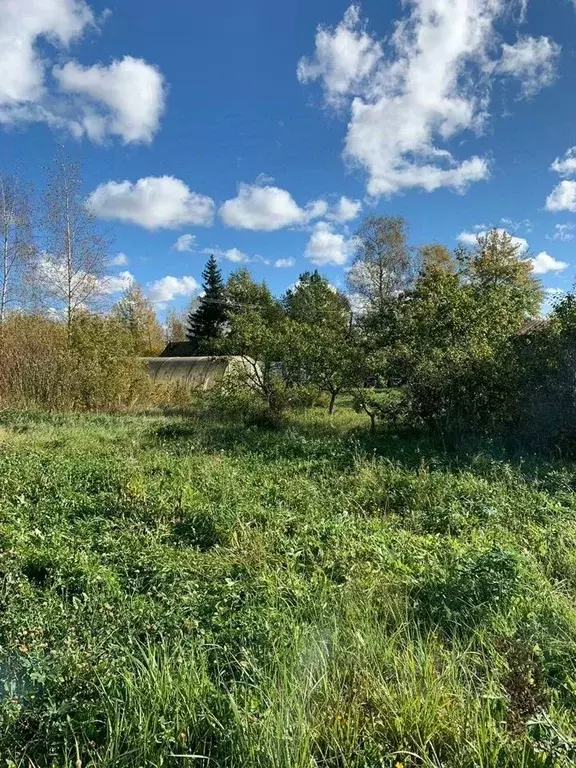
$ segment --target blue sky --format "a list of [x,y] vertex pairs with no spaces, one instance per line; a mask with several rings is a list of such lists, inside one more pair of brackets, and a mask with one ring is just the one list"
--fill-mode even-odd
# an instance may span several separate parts
[[131,0],[0,0],[0,168],[7,171],[19,168],[34,182],[62,142],[83,161],[87,200],[96,214],[114,233],[110,272],[119,290],[131,276],[144,285],[160,310],[189,303],[209,251],[217,252],[225,275],[245,260],[257,279],[264,279],[280,293],[305,269],[319,267],[335,284],[342,284],[353,248],[352,234],[365,212],[406,216],[413,245],[437,240],[451,247],[489,226],[505,226],[515,237],[549,290],[571,287],[576,266],[576,148],[576,37],[576,4],[570,0],[408,0],[404,3],[371,0],[355,5],[337,0],[214,2]]

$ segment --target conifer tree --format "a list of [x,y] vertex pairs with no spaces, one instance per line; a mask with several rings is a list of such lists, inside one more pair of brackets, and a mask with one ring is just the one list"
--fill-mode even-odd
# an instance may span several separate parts
[[204,295],[200,297],[197,309],[189,314],[187,336],[188,340],[196,349],[199,353],[210,354],[215,351],[215,342],[222,337],[227,319],[225,288],[216,260],[213,255],[209,258],[203,273],[203,287]]

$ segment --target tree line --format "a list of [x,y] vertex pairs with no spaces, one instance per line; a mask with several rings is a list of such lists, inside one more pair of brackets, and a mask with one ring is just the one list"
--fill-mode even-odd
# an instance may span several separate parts
[[[392,216],[367,216],[355,235],[356,250],[343,288],[335,287],[317,271],[304,272],[282,296],[274,296],[266,284],[256,282],[245,267],[223,279],[216,260],[211,256],[203,274],[203,291],[186,316],[169,311],[163,327],[142,288],[133,282],[115,305],[110,305],[106,274],[110,242],[85,206],[80,167],[61,154],[48,170],[43,193],[36,198],[17,176],[0,176],[0,312],[1,398],[16,390],[27,391],[38,374],[35,401],[53,390],[65,358],[70,370],[61,379],[82,380],[80,357],[92,349],[93,372],[106,370],[105,359],[125,360],[127,369],[135,372],[134,359],[159,353],[167,341],[189,340],[195,355],[237,355],[245,359],[251,387],[275,414],[321,392],[333,414],[339,394],[346,392],[375,427],[378,421],[437,429],[444,434],[481,431],[569,440],[574,420],[576,301],[569,293],[542,323],[528,326],[540,313],[543,288],[510,235],[496,228],[479,237],[475,245],[451,250],[437,243],[411,247],[406,220]],[[88,408],[94,397],[84,394],[78,398]],[[120,400],[135,389],[127,382]],[[44,361],[33,373],[33,361]]]
[[366,413],[374,427],[379,421],[433,429],[445,435],[481,432],[534,440],[571,440],[576,414],[576,301],[570,293],[538,324],[543,297],[543,287],[510,235],[496,228],[479,237],[475,245],[451,250],[438,243],[414,248],[409,245],[407,223],[400,217],[368,216],[356,234],[356,252],[347,275],[346,290],[339,290],[317,272],[305,272],[281,298],[273,297],[266,285],[256,283],[245,268],[233,273],[225,284],[212,258],[204,273],[204,295],[189,317],[188,338],[199,354],[230,354],[243,356],[249,364],[251,384],[277,412],[297,401],[299,390],[313,388],[326,394],[330,413],[334,411],[339,393],[348,392],[358,410]]

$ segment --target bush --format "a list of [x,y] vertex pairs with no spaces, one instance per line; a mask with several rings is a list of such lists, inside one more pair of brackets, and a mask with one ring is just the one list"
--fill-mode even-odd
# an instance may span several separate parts
[[13,315],[5,322],[2,332],[0,351],[0,401],[4,407],[29,407],[53,410],[114,411],[165,404],[172,402],[182,403],[185,394],[173,385],[156,386],[147,375],[135,351],[132,336],[118,321],[86,314],[76,321],[69,335],[64,323],[33,315]]

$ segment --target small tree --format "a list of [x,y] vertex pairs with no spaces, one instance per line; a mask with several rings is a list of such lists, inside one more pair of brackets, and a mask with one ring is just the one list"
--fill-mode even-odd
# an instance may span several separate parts
[[380,216],[370,215],[364,220],[356,234],[356,252],[347,279],[350,292],[359,297],[366,308],[366,316],[367,324],[375,329],[382,327],[389,302],[411,287],[415,274],[413,254],[407,243],[407,224],[402,217]]
[[2,250],[0,272],[0,341],[3,326],[9,307],[23,298],[27,274],[31,266],[34,252],[32,241],[32,229],[30,203],[30,197],[17,175],[6,176],[0,174],[0,232]]
[[237,315],[252,311],[256,311],[266,318],[272,320],[281,316],[282,310],[278,302],[272,295],[266,283],[258,283],[254,280],[246,267],[242,267],[230,274],[226,283],[225,291],[228,319],[232,320]]
[[328,324],[315,324],[292,322],[293,331],[289,339],[290,343],[284,353],[291,373],[300,383],[311,384],[329,395],[329,412],[332,416],[335,410],[336,399],[343,389],[348,389],[362,385],[365,374],[364,368],[365,352],[356,333],[346,328]]
[[435,243],[422,245],[418,248],[419,268],[420,274],[436,270],[453,273],[456,269],[456,261],[452,252],[447,248],[440,244]]
[[440,428],[455,431],[499,428],[505,419],[511,380],[507,365],[511,345],[524,323],[536,312],[540,302],[541,290],[539,282],[532,277],[530,263],[520,259],[517,247],[506,233],[495,230],[478,239],[478,245],[471,251],[460,249],[456,255],[457,271],[441,268],[437,262],[422,268],[412,291],[397,305],[398,311],[393,323],[388,323],[389,360],[396,360],[398,370],[402,370],[410,392],[410,403],[415,417]]
[[187,337],[190,343],[194,345],[197,351],[210,354],[215,350],[215,342],[222,338],[226,326],[227,316],[225,289],[221,273],[217,265],[216,260],[213,255],[209,258],[203,273],[203,294],[200,298],[198,308],[189,314],[189,322]]
[[177,312],[171,308],[167,313],[165,324],[165,332],[164,336],[166,343],[177,342],[182,342],[186,341],[186,328],[187,318],[185,312]]
[[158,322],[152,303],[145,296],[141,287],[134,281],[126,290],[121,298],[112,309],[112,315],[129,333],[133,341],[135,352],[139,355],[149,355],[158,353],[163,347],[163,331]]
[[271,411],[279,413],[286,407],[286,377],[280,372],[279,363],[284,360],[287,350],[292,347],[291,335],[294,323],[285,318],[278,318],[272,321],[265,317],[255,308],[236,315],[232,319],[229,332],[222,344],[223,351],[243,357],[246,374],[246,383],[263,397]]
[[60,154],[50,170],[44,198],[44,232],[46,236],[46,247],[36,266],[36,285],[40,292],[40,300],[50,308],[62,312],[66,322],[69,336],[74,319],[94,305],[95,301],[105,293],[104,275],[107,262],[108,243],[97,231],[95,218],[87,209],[82,191],[81,167]]
[[283,301],[284,307],[288,316],[296,321],[313,325],[328,326],[344,329],[348,327],[350,319],[350,305],[346,296],[334,288],[316,269],[314,272],[305,272],[301,274],[296,284],[287,291]]

